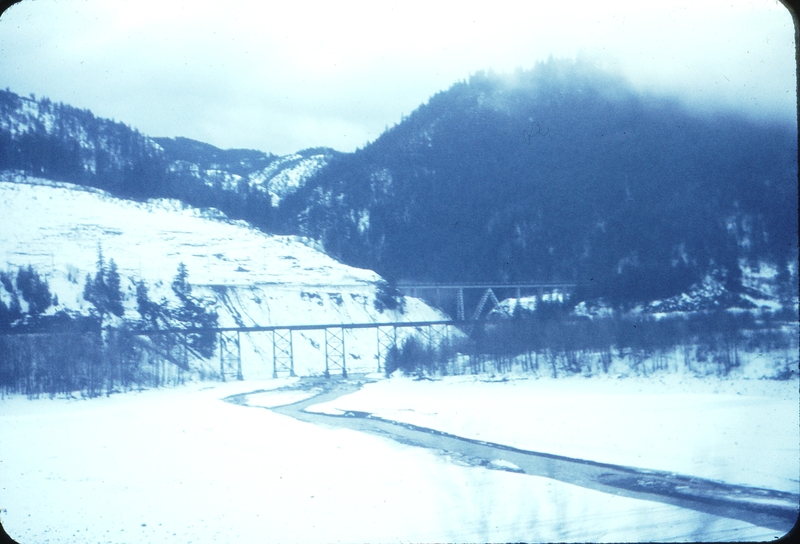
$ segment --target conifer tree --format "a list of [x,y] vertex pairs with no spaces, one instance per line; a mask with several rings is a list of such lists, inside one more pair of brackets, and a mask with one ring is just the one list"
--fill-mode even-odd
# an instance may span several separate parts
[[191,287],[188,281],[188,272],[186,266],[183,262],[180,262],[178,268],[177,273],[172,283],[172,289],[178,298],[183,302],[191,297]]
[[169,313],[165,301],[160,304],[151,300],[149,294],[149,290],[146,283],[140,279],[136,284],[136,294],[137,310],[140,316],[142,323],[148,328],[159,329],[159,319],[168,325]]
[[87,272],[84,284],[83,297],[86,301],[93,303],[94,297],[94,284],[90,274]]
[[116,263],[111,258],[107,267],[106,267],[101,248],[98,249],[97,269],[93,280],[87,273],[83,297],[94,306],[100,315],[101,322],[108,313],[120,317],[124,316],[123,296],[120,279]]
[[94,287],[97,293],[101,293],[105,291],[105,280],[104,276],[105,266],[104,259],[102,251],[102,247],[98,246],[98,257],[96,267],[96,272],[94,282]]
[[137,310],[140,315],[142,322],[146,324],[152,324],[154,318],[152,310],[152,302],[149,297],[149,292],[146,283],[141,278],[136,284],[136,294]]
[[[216,312],[206,307],[204,303],[193,296],[191,292],[191,286],[188,281],[188,271],[185,264],[180,262],[177,273],[172,283],[172,289],[182,304],[173,312],[174,318],[183,323],[186,328],[197,328],[204,329],[217,327],[218,321],[218,316]],[[189,345],[205,358],[213,355],[216,344],[216,335],[211,333],[188,334]]]
[[28,312],[32,317],[37,317],[45,311],[51,306],[53,300],[47,282],[41,278],[30,264],[26,268],[19,268],[16,279],[16,285],[23,298],[28,304]]
[[110,258],[108,271],[105,273],[106,295],[109,312],[121,318],[124,315],[123,298],[119,273],[115,261]]

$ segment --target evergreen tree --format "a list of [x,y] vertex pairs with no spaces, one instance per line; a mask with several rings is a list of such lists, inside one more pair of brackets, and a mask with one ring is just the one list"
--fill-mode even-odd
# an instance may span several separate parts
[[87,272],[85,280],[83,293],[82,295],[85,300],[93,304],[94,304],[95,295],[94,290],[94,283],[89,273]]
[[177,273],[172,283],[172,290],[181,301],[185,301],[191,297],[191,287],[188,281],[188,272],[184,263],[180,261],[178,268]]
[[107,314],[112,314],[120,317],[124,316],[123,296],[120,279],[116,263],[111,258],[107,267],[106,267],[101,248],[98,249],[97,269],[93,280],[87,273],[83,297],[94,306],[100,315],[102,322]]
[[140,279],[136,284],[136,294],[137,310],[140,315],[141,321],[146,324],[152,324],[154,319],[152,308],[153,304],[149,297],[148,289],[146,283]]
[[34,317],[38,317],[51,306],[53,299],[46,281],[41,278],[30,264],[27,268],[19,268],[16,279],[16,285],[23,298],[28,304],[28,313]]
[[[173,317],[183,324],[185,328],[202,329],[215,328],[218,324],[218,316],[216,312],[206,307],[206,305],[191,294],[191,286],[188,281],[188,271],[185,264],[180,262],[177,273],[172,283],[172,289],[182,304],[173,312]],[[209,357],[213,355],[216,344],[216,333],[199,333],[187,335],[188,345],[196,350],[202,357]]]
[[96,267],[96,272],[94,280],[94,286],[97,291],[101,293],[105,291],[105,266],[104,257],[102,251],[102,247],[98,246],[98,257]]
[[159,320],[168,325],[169,315],[165,302],[160,304],[151,300],[149,295],[149,291],[146,283],[140,279],[136,284],[136,294],[137,310],[140,316],[142,323],[148,328],[155,329],[159,329]]
[[108,310],[113,314],[121,318],[124,313],[124,308],[122,303],[123,299],[120,278],[116,264],[114,260],[110,258],[108,270],[105,275],[106,295],[108,306]]

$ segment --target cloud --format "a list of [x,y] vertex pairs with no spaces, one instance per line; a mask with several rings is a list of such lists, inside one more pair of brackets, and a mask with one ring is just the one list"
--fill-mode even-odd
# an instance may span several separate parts
[[0,19],[0,83],[22,94],[33,92],[129,123],[147,134],[191,137],[222,147],[252,147],[283,154],[305,147],[327,145],[346,151],[363,146],[435,93],[479,70],[511,71],[529,67],[551,56],[570,58],[585,54],[622,73],[641,89],[677,94],[698,107],[731,107],[762,116],[795,118],[794,29],[788,11],[773,0],[677,0],[659,4],[628,1],[562,3],[529,1],[461,2],[455,10],[451,2],[243,2],[87,0],[83,2],[24,1],[8,10]]

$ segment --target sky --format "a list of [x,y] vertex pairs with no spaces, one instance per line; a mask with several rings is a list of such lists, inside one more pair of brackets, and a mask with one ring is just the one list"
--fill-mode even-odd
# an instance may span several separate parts
[[667,3],[624,0],[556,2],[539,0],[355,2],[283,2],[179,0],[24,0],[0,15],[0,86],[22,95],[44,96],[125,123],[150,136],[184,136],[225,148],[251,148],[282,155],[321,145],[348,152],[364,146],[437,93],[479,71],[510,72],[518,68],[529,69],[550,57],[589,60],[626,78],[639,90],[676,96],[693,107],[706,110],[733,109],[754,117],[797,122],[795,31],[790,11],[776,0],[671,0]]

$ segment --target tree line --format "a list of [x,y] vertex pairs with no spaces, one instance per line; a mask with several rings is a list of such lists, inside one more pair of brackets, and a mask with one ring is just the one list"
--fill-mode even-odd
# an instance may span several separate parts
[[[268,193],[252,188],[245,179],[233,188],[224,187],[219,183],[206,183],[188,171],[170,167],[170,156],[153,140],[122,123],[95,117],[91,112],[52,102],[46,98],[21,97],[7,90],[0,90],[0,114],[14,130],[0,130],[0,170],[15,170],[48,179],[98,188],[118,197],[140,200],[152,198],[174,198],[198,208],[215,207],[233,219],[244,220],[263,230],[269,231],[274,228],[272,202]],[[229,150],[233,157],[239,158],[255,168],[276,158],[260,152],[245,150]],[[25,113],[24,102],[36,104],[35,113]]]
[[22,267],[16,273],[0,272],[3,293],[0,299],[0,390],[4,393],[22,393],[31,397],[79,394],[90,397],[119,391],[181,382],[191,373],[199,374],[201,378],[210,377],[202,365],[192,368],[190,362],[213,357],[216,346],[216,333],[202,331],[218,325],[218,315],[208,302],[193,295],[186,266],[181,262],[171,285],[177,304],[164,298],[158,301],[151,300],[147,283],[141,279],[136,282],[136,315],[127,312],[118,269],[113,259],[106,260],[99,249],[95,274],[86,276],[82,297],[90,304],[88,314],[62,309],[46,314],[50,306],[58,306],[58,298],[51,294],[48,282],[32,266]]
[[602,374],[612,372],[645,375],[664,370],[676,371],[680,368],[696,375],[728,375],[755,356],[767,358],[766,377],[774,379],[790,379],[799,375],[797,316],[786,310],[754,314],[750,312],[731,312],[723,309],[659,316],[614,311],[605,316],[591,317],[576,315],[567,302],[540,302],[533,311],[516,308],[509,318],[476,321],[466,336],[435,345],[427,345],[417,337],[410,337],[388,352],[385,370],[387,375],[397,370],[407,375],[427,376],[469,374],[502,374],[520,372],[553,377]]

